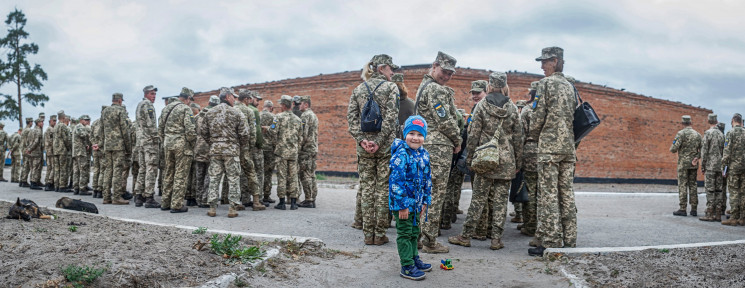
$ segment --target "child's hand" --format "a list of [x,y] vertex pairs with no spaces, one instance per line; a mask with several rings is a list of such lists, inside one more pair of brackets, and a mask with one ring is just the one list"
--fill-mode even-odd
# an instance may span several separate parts
[[409,210],[407,207],[406,209],[400,210],[398,211],[399,219],[403,220],[407,220],[409,215]]

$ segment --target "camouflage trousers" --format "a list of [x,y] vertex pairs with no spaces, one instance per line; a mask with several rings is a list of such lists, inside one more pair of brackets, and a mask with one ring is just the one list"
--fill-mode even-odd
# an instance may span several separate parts
[[103,190],[102,189],[102,183],[99,181],[103,171],[102,163],[104,159],[100,156],[96,155],[97,154],[101,154],[98,152],[94,152],[93,157],[93,165],[91,169],[93,173],[92,180],[92,188],[97,191]]
[[304,194],[305,200],[310,201],[315,201],[318,191],[315,174],[316,170],[316,154],[300,154],[298,162],[300,178]]
[[257,178],[257,187],[256,191],[259,192],[254,194],[261,196],[263,195],[264,179],[264,155],[262,150],[254,150],[252,154],[252,158]]
[[229,194],[229,201],[231,205],[236,205],[241,204],[240,200],[240,176],[242,172],[240,165],[240,156],[222,155],[212,155],[210,158],[210,162],[208,171],[209,175],[208,202],[210,205],[214,207],[218,204],[217,201],[219,197],[221,183],[224,175],[225,177],[224,181],[229,182],[229,191],[222,191]]
[[158,177],[158,145],[144,145],[139,152],[139,168],[137,180],[134,186],[134,195],[142,195],[142,197],[148,198],[154,194],[156,181]]
[[696,209],[698,205],[697,184],[696,180],[697,176],[697,169],[678,169],[678,184],[679,200],[680,210],[686,210],[687,202],[691,205],[692,209]]
[[20,181],[20,176],[22,168],[21,161],[21,157],[20,153],[18,154],[12,153],[11,156],[11,181],[21,182]]
[[[453,155],[453,146],[443,145],[429,145],[427,148],[430,154],[431,176],[432,185],[431,194],[431,205],[428,209],[427,213],[428,221],[423,223],[421,228],[422,236],[422,244],[426,246],[434,246],[437,242],[436,238],[438,237],[440,225],[442,207],[446,196],[447,184],[449,178],[451,162]],[[388,164],[385,164],[385,168],[388,169]]]
[[275,169],[275,157],[272,151],[263,150],[263,155],[264,162],[263,169],[263,194],[264,198],[270,198],[272,186],[272,180],[273,172]]
[[79,167],[78,162],[78,158],[76,157],[72,157],[71,159],[72,166],[73,164],[71,183],[72,181],[72,188],[74,189],[79,187],[78,182],[80,175]]
[[186,187],[185,199],[196,199],[196,191],[195,180],[194,180],[197,162],[195,161],[193,156],[189,156],[191,157],[191,164],[188,170],[187,178]]
[[125,192],[121,190],[122,186],[124,165],[125,160],[124,151],[106,151],[105,153],[103,166],[104,168],[102,178],[104,182],[100,184],[103,188],[102,192],[104,201],[118,199]]
[[[706,171],[705,176],[706,204],[706,210],[708,213],[712,213],[718,209],[722,201],[723,179],[721,171]],[[714,216],[720,216],[719,214]]]
[[389,220],[388,185],[390,173],[389,165],[390,161],[390,153],[385,157],[376,157],[372,158],[362,157],[358,157],[358,170],[360,182],[361,209],[364,237],[381,237],[385,236],[386,230],[390,224]]
[[573,187],[573,183],[576,157],[571,155],[538,154],[538,187],[537,200],[538,222],[536,235],[540,235],[540,239],[543,247],[550,248],[572,247],[576,246],[577,226],[576,208]]
[[194,176],[194,180],[195,198],[198,204],[199,205],[203,205],[208,204],[208,194],[206,190],[209,186],[208,182],[209,178],[207,176],[208,172],[209,162],[194,161],[195,167]]
[[170,208],[174,210],[182,209],[186,190],[186,186],[188,175],[191,165],[192,155],[187,155],[183,149],[167,149],[165,157],[165,172],[161,205],[162,208]]
[[53,184],[54,180],[54,156],[50,155],[47,155],[46,162],[46,167],[45,183],[49,184]]
[[[473,236],[479,222],[482,221],[485,223],[491,222],[491,239],[500,239],[503,233],[506,216],[511,180],[492,179],[486,178],[476,174],[473,183],[473,194],[464,226],[462,236],[468,238]],[[490,221],[483,216],[489,217],[489,213],[483,213],[488,210],[489,198],[492,197],[491,206],[493,213]]]
[[[122,179],[124,179],[122,182],[122,191],[130,191],[127,189],[128,183],[128,179],[130,175],[131,166],[131,155],[129,154],[125,154],[124,168],[123,171]],[[134,188],[134,182],[133,184],[133,190]]]
[[537,172],[533,171],[523,171],[524,178],[524,182],[528,191],[529,198],[529,202],[524,203],[523,218],[524,223],[523,227],[526,228],[527,232],[531,234],[536,234],[537,218],[537,188],[538,176]]
[[64,155],[55,155],[54,158],[55,165],[54,166],[54,184],[56,188],[62,188],[67,187],[69,181],[67,181],[70,170],[67,169],[68,165],[68,158]]
[[729,201],[731,207],[730,211],[731,215],[731,219],[745,219],[745,197],[743,197],[745,192],[745,173],[738,173],[728,172],[727,177],[729,195],[730,195]]
[[65,175],[67,176],[66,182],[68,186],[73,187],[75,186],[71,186],[73,178],[75,169],[73,163],[73,158],[71,154],[68,154],[66,155],[67,159],[67,168],[69,172]]
[[132,190],[134,193],[134,187],[136,184],[139,174],[139,162],[137,159],[133,159],[131,166],[130,173],[132,176],[132,186],[133,184]]
[[31,166],[30,165],[30,161],[27,160],[31,157],[26,154],[24,154],[22,160],[22,166],[20,178],[20,182],[28,182],[30,171]]
[[241,177],[241,199],[242,203],[247,203],[252,201],[252,195],[260,196],[261,192],[259,186],[256,171],[251,154],[252,154],[252,150],[246,150],[241,152],[241,167],[243,174]]
[[40,167],[42,164],[42,157],[36,157],[28,156],[24,162],[29,162],[30,167],[29,176],[27,176],[31,179],[29,179],[30,183],[40,183],[41,179],[41,171]]
[[720,211],[726,211],[727,206],[727,202],[728,196],[727,198],[728,192],[727,194],[728,188],[728,184],[727,178],[724,178],[723,176],[723,181],[721,197],[720,207]]
[[450,172],[448,182],[447,184],[446,197],[443,204],[442,213],[442,222],[450,225],[450,222],[455,216],[459,206],[459,202],[461,193],[461,189],[464,179],[465,175],[459,171],[456,167],[452,167]]
[[495,214],[493,207],[495,203],[495,191],[491,191],[488,197],[487,203],[485,205],[475,230],[475,235],[481,237],[491,237],[492,231],[493,231],[492,226],[494,222],[493,219]]
[[362,193],[361,195],[362,189],[358,187],[355,199],[355,207],[354,222],[360,224],[361,226],[363,222],[362,207],[361,209],[362,199]]
[[76,182],[78,184],[77,189],[78,187],[81,191],[88,187],[89,180],[90,176],[90,158],[87,156],[76,156],[76,162],[78,166],[79,176]]
[[297,161],[293,159],[283,159],[275,154],[278,185],[277,186],[277,195],[279,198],[283,198],[287,196],[290,198],[298,198],[299,194],[298,185],[298,170]]

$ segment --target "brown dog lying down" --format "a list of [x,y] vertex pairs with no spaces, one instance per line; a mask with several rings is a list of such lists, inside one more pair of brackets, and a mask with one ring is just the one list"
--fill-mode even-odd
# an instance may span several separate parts
[[66,197],[62,197],[56,202],[55,207],[59,208],[78,211],[91,213],[98,214],[98,210],[96,206],[92,203],[86,202],[79,199],[73,199]]
[[7,219],[22,219],[30,222],[31,218],[48,219],[54,219],[52,215],[47,215],[41,211],[37,204],[31,200],[17,198],[17,202],[12,206],[10,207]]

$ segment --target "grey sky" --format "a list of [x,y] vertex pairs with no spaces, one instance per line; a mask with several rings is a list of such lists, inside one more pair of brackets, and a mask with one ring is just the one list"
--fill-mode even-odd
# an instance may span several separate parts
[[[2,21],[14,6],[26,14],[28,21],[26,29],[41,51],[29,61],[42,65],[49,77],[42,91],[51,98],[44,108],[24,104],[24,116],[35,116],[42,111],[50,115],[62,109],[72,116],[87,114],[96,119],[101,105],[110,104],[111,93],[122,92],[132,118],[136,103],[142,99],[142,87],[151,83],[159,88],[159,96],[176,95],[184,85],[199,92],[229,86],[361,69],[362,65],[375,54],[388,53],[398,65],[431,63],[439,49],[458,58],[458,66],[502,71],[515,70],[541,74],[540,64],[534,61],[543,47],[556,45],[565,48],[565,72],[578,80],[713,109],[724,123],[735,112],[744,112],[745,100],[736,89],[745,79],[745,39],[740,18],[745,11],[745,1],[361,1],[66,1],[6,0],[0,11]],[[6,131],[16,130],[17,124],[5,119]],[[7,83],[0,91],[9,95],[16,89]],[[163,107],[162,101],[156,101],[156,110]]]

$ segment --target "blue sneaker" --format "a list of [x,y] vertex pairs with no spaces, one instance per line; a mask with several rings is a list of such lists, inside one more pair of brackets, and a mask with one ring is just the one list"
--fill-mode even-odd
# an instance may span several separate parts
[[425,272],[429,272],[432,270],[432,266],[431,264],[427,264],[422,261],[418,255],[416,255],[413,260],[414,260],[415,264],[413,265],[420,271]]
[[411,265],[407,266],[403,266],[401,269],[400,275],[401,277],[413,280],[421,280],[425,278],[425,273],[421,271],[418,270],[415,265]]

